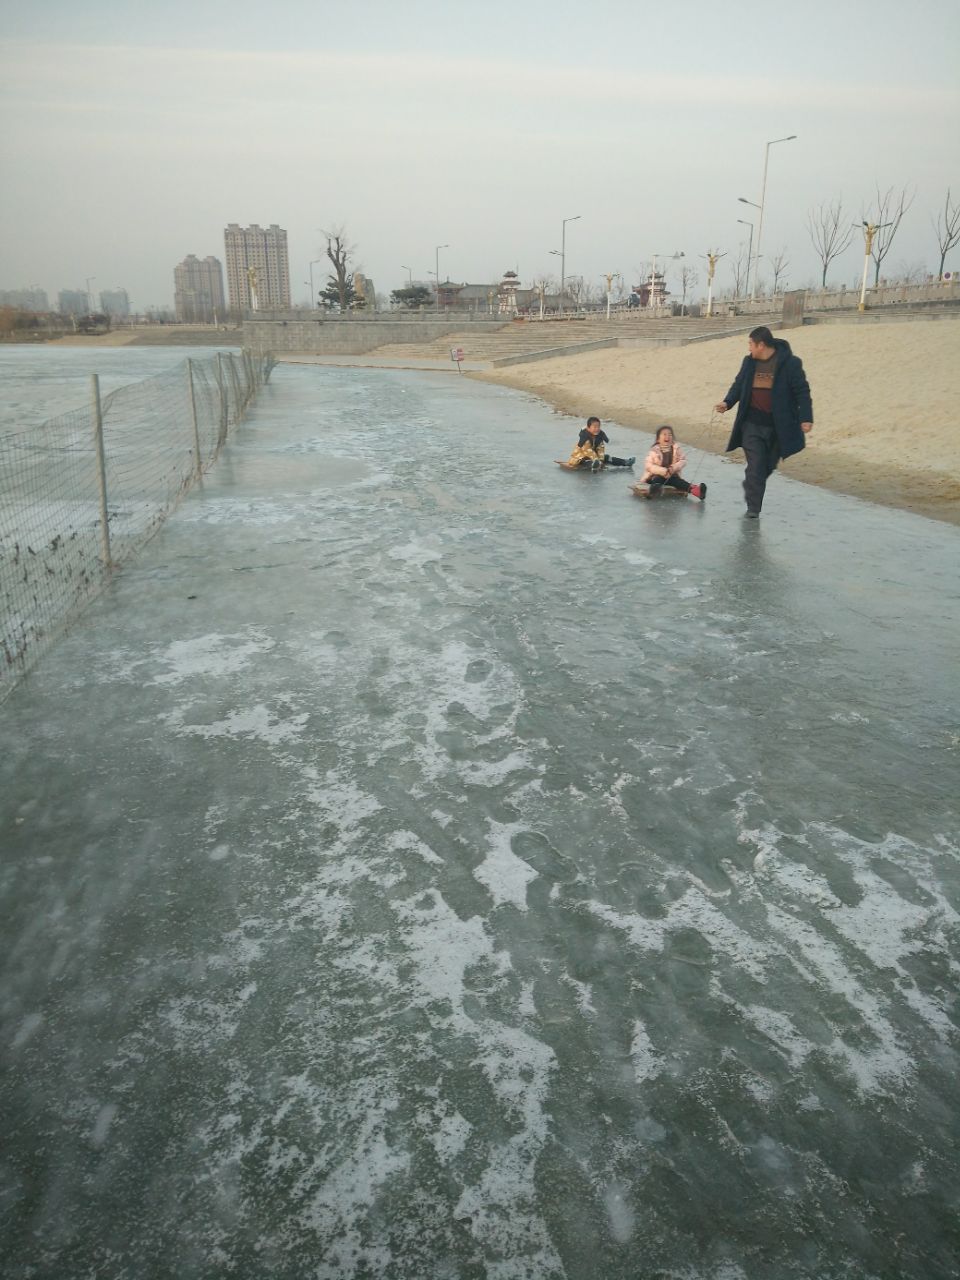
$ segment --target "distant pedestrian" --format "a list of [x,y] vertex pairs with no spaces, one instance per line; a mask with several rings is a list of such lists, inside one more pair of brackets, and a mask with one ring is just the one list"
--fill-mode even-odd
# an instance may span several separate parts
[[725,397],[715,408],[721,415],[737,403],[738,409],[726,451],[742,447],[747,460],[743,484],[747,518],[759,518],[767,481],[781,458],[786,458],[805,448],[806,434],[813,428],[813,412],[809,385],[800,359],[794,355],[788,341],[774,338],[768,326],[753,329],[748,338],[749,355],[745,357],[738,374]]

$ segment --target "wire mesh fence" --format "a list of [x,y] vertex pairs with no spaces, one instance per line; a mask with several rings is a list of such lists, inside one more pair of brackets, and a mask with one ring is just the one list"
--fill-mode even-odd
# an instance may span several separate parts
[[112,569],[130,558],[156,531],[187,489],[216,458],[232,426],[241,420],[251,400],[270,377],[273,357],[244,352],[183,361],[170,371],[114,391],[101,400],[97,375],[91,375],[89,405],[51,419],[31,431],[0,436],[0,702],[34,661],[108,579]]

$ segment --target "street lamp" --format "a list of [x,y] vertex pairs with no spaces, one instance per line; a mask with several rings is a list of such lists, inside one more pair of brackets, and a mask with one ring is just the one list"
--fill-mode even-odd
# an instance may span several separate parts
[[881,229],[893,223],[873,224],[863,220],[862,227],[865,243],[865,252],[863,273],[858,312],[865,312],[865,297],[868,267],[875,235]]
[[706,316],[712,317],[712,298],[713,284],[717,263],[725,254],[720,253],[719,249],[706,253],[706,260],[708,264],[708,286],[707,307]]
[[745,289],[749,286],[749,282],[750,266],[752,254],[752,246],[754,227],[754,223],[741,219],[737,219],[738,223],[749,226],[750,230],[750,235],[748,247],[747,279]]
[[[558,296],[559,302],[559,313],[562,314],[562,305],[563,303],[562,290]],[[553,256],[562,256],[560,250],[550,250],[549,253]]]
[[310,296],[311,298],[310,307],[312,311],[317,305],[314,289],[314,284],[313,267],[316,264],[325,260],[322,258],[316,260],[312,260],[309,265],[310,279]]
[[611,302],[612,284],[614,280],[619,278],[619,273],[615,272],[605,273],[603,277],[606,281],[607,288],[606,293],[606,318],[609,322],[611,313]]
[[761,244],[767,175],[770,147],[776,144],[796,139],[798,135],[789,135],[784,137],[768,141],[765,145],[765,156],[762,181],[761,196],[757,234],[756,268],[754,272],[753,291],[751,295],[751,301],[755,299]]
[[[748,254],[747,273],[745,285],[745,293],[750,291],[750,286],[752,262],[750,254]],[[756,209],[760,210],[761,206],[742,197],[738,197],[738,201]],[[759,252],[758,254],[756,269],[754,273],[754,280],[759,272]]]
[[565,276],[565,229],[568,222],[580,220],[581,215],[577,215],[562,220],[562,231],[561,266],[560,308],[560,313],[563,315]]
[[436,282],[436,309],[438,313],[440,309],[439,290],[439,253],[440,249],[450,247],[448,243],[442,245],[436,246],[435,250]]
[[404,264],[400,264],[401,268],[408,271],[408,287],[412,287],[412,269]]

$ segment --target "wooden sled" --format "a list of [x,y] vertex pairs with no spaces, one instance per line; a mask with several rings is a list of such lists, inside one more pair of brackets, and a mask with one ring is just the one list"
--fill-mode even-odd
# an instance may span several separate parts
[[668,486],[657,486],[653,494],[651,493],[650,486],[644,483],[638,483],[630,488],[631,493],[638,497],[649,499],[654,496],[679,497],[688,497],[687,492],[679,489]]
[[625,468],[615,467],[609,465],[601,467],[594,471],[591,463],[587,460],[572,465],[566,461],[562,460],[554,460],[557,465],[566,470],[577,471],[594,474],[623,470]]

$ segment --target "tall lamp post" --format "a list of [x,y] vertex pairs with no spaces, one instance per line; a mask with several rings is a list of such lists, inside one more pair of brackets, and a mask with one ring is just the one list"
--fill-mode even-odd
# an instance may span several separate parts
[[861,289],[858,309],[861,313],[865,311],[865,299],[868,269],[873,242],[876,234],[879,230],[893,224],[889,223],[881,224],[874,224],[864,221],[862,225],[865,244],[865,254]]
[[745,287],[745,292],[749,285],[750,266],[752,258],[752,250],[754,227],[752,222],[737,218],[737,222],[742,225],[747,225],[750,229],[750,235],[748,247],[747,280]]
[[[747,274],[745,285],[745,293],[750,292],[752,278],[754,281],[754,290],[756,278],[759,273],[759,253],[758,251],[755,270],[752,270],[753,265],[752,254],[752,230],[751,233],[751,252],[748,252]],[[760,210],[761,206],[742,197],[738,197],[738,201],[756,209]],[[753,295],[751,292],[751,300]]]
[[719,249],[712,251],[707,251],[706,258],[708,265],[708,286],[707,309],[706,313],[707,317],[712,317],[712,302],[713,282],[715,275],[717,263],[725,254],[720,253]]
[[449,244],[436,246],[435,251],[436,283],[436,309],[439,313],[440,308],[439,291],[439,253],[440,249],[450,247]]
[[566,274],[565,271],[565,229],[568,222],[579,220],[582,215],[577,215],[562,220],[561,270],[560,305],[560,313],[563,314],[564,300],[564,290]]
[[309,264],[310,282],[311,310],[315,309],[317,305],[316,296],[314,288],[314,283],[313,266],[325,259],[312,260]]
[[619,273],[613,272],[604,274],[604,278],[607,286],[606,295],[606,318],[609,322],[611,314],[611,302],[612,284],[614,280],[618,278]]
[[753,291],[751,295],[751,301],[755,300],[756,286],[762,236],[766,186],[770,147],[776,144],[796,139],[798,135],[789,135],[784,137],[772,140],[766,142],[761,192],[761,200],[759,206],[759,215],[757,231],[757,240],[756,255],[757,261],[753,279]]
[[412,286],[412,268],[404,264],[400,264],[402,269],[407,270],[408,274],[408,288]]
[[[559,297],[559,314],[562,314],[563,308],[563,299],[562,288]],[[553,256],[562,256],[560,250],[550,250],[549,253]]]

